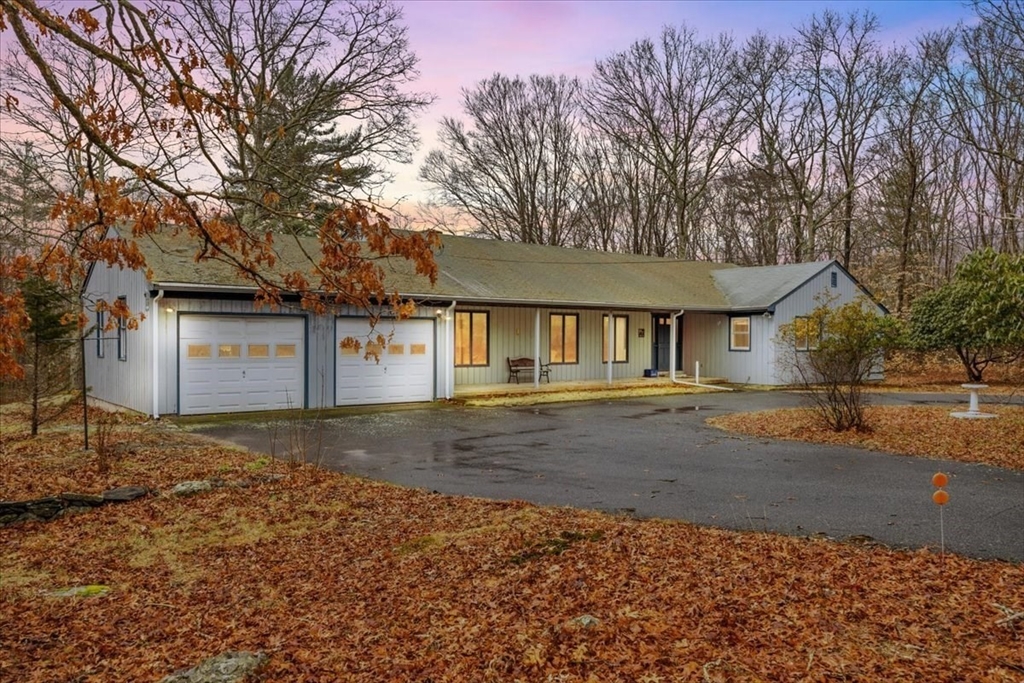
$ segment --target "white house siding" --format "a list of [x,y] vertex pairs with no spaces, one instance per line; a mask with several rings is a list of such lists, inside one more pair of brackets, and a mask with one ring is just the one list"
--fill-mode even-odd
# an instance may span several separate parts
[[90,396],[113,404],[149,414],[152,403],[151,383],[147,378],[151,373],[153,314],[147,307],[145,276],[137,271],[111,267],[98,263],[93,268],[85,293],[86,313],[92,326],[97,322],[93,306],[96,301],[103,300],[111,303],[121,296],[125,296],[132,313],[145,316],[136,330],[128,330],[126,337],[127,349],[127,360],[118,360],[116,328],[102,334],[110,339],[104,341],[105,353],[103,358],[98,357],[94,331],[85,344],[86,380],[90,390]]
[[[457,312],[484,311],[489,312],[489,364],[485,367],[455,367],[455,386],[503,383],[508,381],[507,358],[533,357],[536,308],[471,306],[457,306]],[[607,311],[552,308],[540,308],[540,355],[542,362],[549,362],[549,314],[554,313],[578,314],[578,363],[551,365],[551,382],[606,379],[608,366],[602,361],[602,320]],[[628,363],[613,363],[613,378],[642,377],[644,369],[651,367],[652,328],[650,312],[632,312],[613,311],[614,316],[627,316],[629,340],[627,350]],[[639,329],[644,329],[644,338],[639,337]]]

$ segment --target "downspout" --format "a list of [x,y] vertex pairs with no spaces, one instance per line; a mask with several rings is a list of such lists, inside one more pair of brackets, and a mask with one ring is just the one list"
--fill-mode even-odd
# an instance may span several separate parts
[[152,417],[155,420],[160,418],[159,411],[159,320],[160,314],[159,301],[164,295],[164,290],[158,290],[157,294],[151,301],[151,309],[153,322],[152,369]]
[[453,300],[451,304],[447,309],[445,315],[445,350],[444,354],[445,362],[445,383],[444,396],[446,400],[451,400],[454,393],[454,314],[457,301]]
[[698,381],[692,382],[676,379],[675,372],[676,374],[675,359],[676,359],[675,348],[677,333],[678,317],[685,313],[685,308],[671,315],[671,325],[672,347],[670,357],[670,378],[673,383],[676,384],[728,391],[734,391],[733,388],[704,384],[699,382],[699,375],[694,378]]

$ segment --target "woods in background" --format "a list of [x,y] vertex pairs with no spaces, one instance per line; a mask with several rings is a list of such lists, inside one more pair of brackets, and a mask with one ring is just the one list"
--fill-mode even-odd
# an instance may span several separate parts
[[965,254],[983,248],[1018,254],[1024,246],[1024,4],[1019,0],[975,2],[977,21],[921,36],[904,46],[884,45],[878,20],[871,13],[825,11],[808,19],[788,38],[758,34],[741,44],[726,34],[704,38],[687,27],[665,27],[659,37],[637,40],[627,49],[598,60],[587,81],[556,75],[514,77],[498,74],[464,90],[463,118],[444,118],[438,142],[419,171],[433,189],[433,202],[458,211],[463,225],[493,238],[761,266],[838,257],[896,313],[905,313],[915,297],[949,279]]

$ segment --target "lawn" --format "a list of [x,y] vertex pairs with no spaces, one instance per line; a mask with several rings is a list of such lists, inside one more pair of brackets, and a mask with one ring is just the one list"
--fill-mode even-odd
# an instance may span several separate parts
[[[98,475],[95,456],[83,456],[69,424],[31,441],[7,413],[0,441],[0,499],[138,483],[159,490],[155,495],[44,524],[30,523],[0,528],[0,681],[150,681],[228,649],[260,651],[270,655],[260,681],[1020,681],[1024,671],[1024,620],[1005,621],[1006,611],[1024,611],[1024,567],[1011,563],[975,561],[926,550],[910,552],[756,533],[738,533],[655,520],[639,520],[570,509],[444,496],[306,468],[289,468],[164,427],[125,426],[111,440],[110,472]],[[166,494],[181,479],[213,477],[238,484],[184,499]],[[110,588],[94,597],[64,598],[52,595],[61,588],[95,584]]]

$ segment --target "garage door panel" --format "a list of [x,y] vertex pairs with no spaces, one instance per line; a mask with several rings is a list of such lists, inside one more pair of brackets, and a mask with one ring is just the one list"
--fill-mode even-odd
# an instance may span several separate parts
[[[357,405],[427,401],[434,400],[434,329],[432,319],[412,319],[399,321],[381,321],[374,332],[391,336],[390,344],[381,354],[379,362],[364,360],[362,355],[336,349],[336,405]],[[367,319],[342,319],[336,322],[336,335],[339,342],[348,336],[364,342],[371,331]]]
[[[253,411],[303,406],[305,393],[305,327],[302,318],[191,315],[183,314],[179,322],[179,364],[180,370],[179,413],[186,414]],[[285,353],[274,352],[279,345]]]

